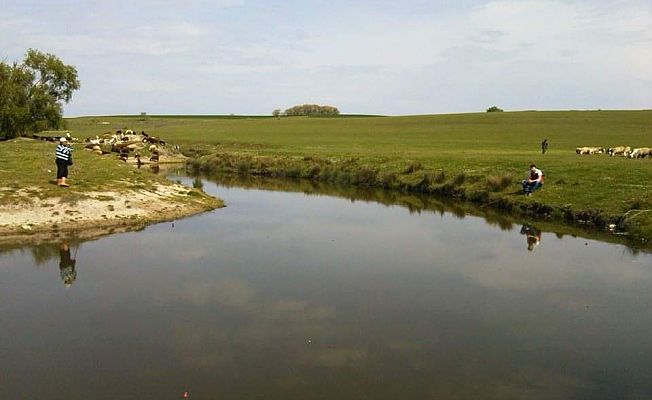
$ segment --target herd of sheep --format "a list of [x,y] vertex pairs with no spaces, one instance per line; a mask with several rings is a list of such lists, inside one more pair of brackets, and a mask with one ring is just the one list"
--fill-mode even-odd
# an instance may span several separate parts
[[652,157],[652,148],[645,147],[641,148],[636,148],[632,150],[630,146],[620,146],[618,147],[607,148],[597,147],[580,147],[576,148],[576,153],[579,155],[606,154],[613,156],[620,156],[632,158],[639,158]]
[[[157,145],[165,146],[165,141],[157,137],[148,135],[144,132],[138,134],[129,129],[125,131],[119,130],[114,134],[109,133],[93,138],[88,138],[84,141],[87,143],[86,148],[99,155],[105,154],[110,152],[114,152],[119,154],[121,160],[127,161],[130,152],[135,152],[134,158],[138,164],[141,164],[140,155],[138,151],[144,148],[144,144],[150,144],[147,148],[151,155],[150,162],[159,162],[160,151]],[[110,151],[103,150],[100,145],[110,145]]]

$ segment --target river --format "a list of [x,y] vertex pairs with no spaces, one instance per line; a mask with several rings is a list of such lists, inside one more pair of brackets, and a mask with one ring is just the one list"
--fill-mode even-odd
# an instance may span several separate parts
[[[20,247],[0,253],[0,399],[177,399],[187,392],[190,399],[635,399],[652,398],[652,255],[615,244],[539,231],[535,226],[473,216],[437,204],[409,204],[415,200],[375,198],[373,193],[327,195],[320,191],[286,191],[281,183],[203,180],[204,190],[225,200],[228,207],[186,219],[149,226],[144,231],[118,234],[80,243]],[[191,185],[192,178],[180,176],[174,178]]]

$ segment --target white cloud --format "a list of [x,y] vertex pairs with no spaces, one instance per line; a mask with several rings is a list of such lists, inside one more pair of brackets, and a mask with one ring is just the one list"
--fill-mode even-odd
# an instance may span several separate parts
[[[195,107],[195,112],[219,112],[268,113],[268,108],[300,101],[334,100],[345,112],[404,113],[467,111],[498,102],[508,108],[649,108],[652,104],[652,5],[639,1],[563,1],[507,0],[489,1],[474,7],[445,8],[425,2],[409,2],[400,7],[390,4],[390,9],[401,13],[390,13],[364,2],[344,6],[336,3],[316,14],[307,6],[249,4],[243,1],[194,1],[181,3],[169,0],[164,8],[153,3],[123,3],[124,7],[95,7],[91,4],[85,12],[70,6],[75,21],[48,21],[14,6],[0,16],[0,48],[7,49],[10,59],[21,57],[27,47],[35,47],[61,56],[65,61],[76,65],[84,77],[83,88],[99,86],[88,81],[103,81],[102,86],[114,87],[121,82],[137,82],[129,95],[137,100],[141,91],[177,94],[156,105],[167,112]],[[76,114],[113,112],[109,110],[76,110],[74,100],[69,109]],[[213,93],[238,93],[236,97],[222,99]],[[184,91],[197,93],[197,102],[184,96]],[[96,96],[82,91],[75,97]],[[86,98],[84,108],[93,103]]]

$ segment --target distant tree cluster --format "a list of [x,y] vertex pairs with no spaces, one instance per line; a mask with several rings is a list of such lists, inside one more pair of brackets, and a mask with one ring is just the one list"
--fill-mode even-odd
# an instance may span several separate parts
[[[287,109],[283,113],[283,115],[288,116],[332,116],[339,115],[339,110],[335,107],[326,105],[306,104],[301,105],[297,105]],[[279,115],[275,113],[280,110],[275,110],[274,115],[277,116]]]
[[503,112],[504,110],[496,106],[492,106],[485,111],[488,112]]
[[66,65],[54,55],[43,53],[37,50],[29,49],[22,63],[8,64],[0,61],[0,136],[11,138],[30,132],[36,132],[49,129],[59,129],[62,125],[63,102],[68,103],[72,98],[72,93],[80,87],[76,69],[72,66]]

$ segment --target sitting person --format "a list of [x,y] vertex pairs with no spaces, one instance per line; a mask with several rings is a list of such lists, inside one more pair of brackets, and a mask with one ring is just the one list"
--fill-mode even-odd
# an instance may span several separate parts
[[531,195],[533,191],[539,188],[543,185],[543,181],[544,175],[542,171],[537,168],[535,164],[530,165],[529,179],[522,181],[523,193],[527,196]]

